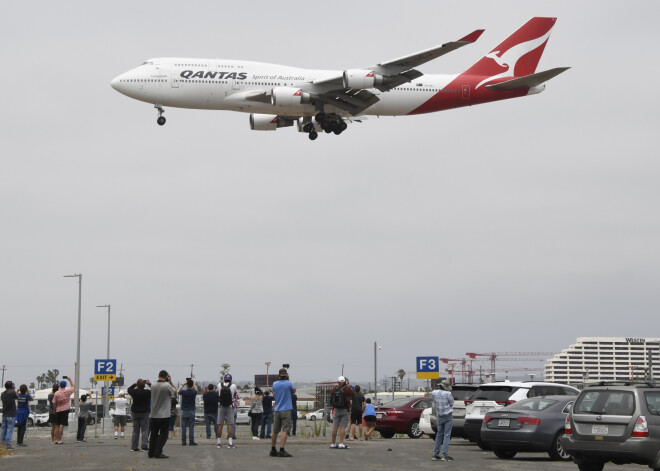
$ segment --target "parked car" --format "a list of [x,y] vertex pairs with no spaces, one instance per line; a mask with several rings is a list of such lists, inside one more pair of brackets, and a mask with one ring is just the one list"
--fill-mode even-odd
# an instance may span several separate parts
[[596,386],[588,386],[580,393],[570,414],[566,419],[565,432],[562,442],[565,450],[571,454],[580,471],[600,471],[609,460],[615,464],[626,464],[630,463],[646,465],[654,469],[660,469],[660,387],[653,384],[641,384],[623,383],[607,385],[603,383]]
[[[132,422],[133,419],[132,418],[130,410],[127,410],[126,414],[127,420],[127,422]],[[109,411],[108,413],[111,419],[114,419],[115,409],[109,409]],[[180,410],[178,408],[179,412],[180,414]]]
[[376,408],[376,414],[377,420],[375,429],[384,438],[392,438],[395,433],[407,433],[410,438],[418,438],[422,436],[422,432],[419,427],[420,416],[423,410],[432,406],[432,399],[428,398],[415,398],[406,397],[399,398]]
[[[452,395],[454,399],[454,403],[452,417],[452,431],[451,436],[456,437],[467,438],[464,429],[466,407],[464,401],[479,388],[479,384],[457,383],[452,388]],[[437,429],[435,405],[424,410],[421,415],[419,424],[421,431],[434,439]]]
[[522,399],[540,396],[555,395],[562,395],[577,396],[580,392],[575,388],[558,383],[536,382],[527,381],[521,382],[504,381],[480,385],[478,390],[473,393],[465,402],[466,406],[466,413],[464,430],[469,440],[477,443],[479,447],[485,450],[490,449],[481,441],[481,428],[484,417],[491,412],[499,410]]
[[552,459],[568,461],[572,458],[564,449],[560,439],[564,433],[564,426],[566,418],[575,400],[574,396],[559,395],[561,396],[542,396],[522,400],[496,411],[490,412],[484,417],[481,430],[481,440],[491,449],[498,458],[511,459],[519,452],[547,452]]
[[248,414],[250,407],[246,406],[239,406],[237,409],[236,423],[237,425],[244,424],[250,424],[250,418]]
[[305,415],[305,419],[308,420],[312,421],[317,420],[321,420],[325,418],[325,410],[323,409],[316,410],[318,411],[308,413]]
[[[77,425],[77,420],[75,416],[75,410],[76,409],[72,408],[69,411],[69,415],[68,419],[70,424],[75,424],[76,427]],[[87,425],[92,425],[96,423],[96,415],[94,411],[90,410],[90,414],[86,421]],[[48,419],[48,417],[45,418]]]

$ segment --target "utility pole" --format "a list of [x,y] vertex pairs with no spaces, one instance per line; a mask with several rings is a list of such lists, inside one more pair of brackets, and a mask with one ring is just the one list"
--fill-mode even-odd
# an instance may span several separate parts
[[193,379],[194,379],[193,369],[194,365],[195,364],[191,364],[190,367],[191,367],[190,374],[190,378]]
[[2,380],[0,384],[4,387],[4,378],[6,367],[6,365],[3,365],[2,368]]

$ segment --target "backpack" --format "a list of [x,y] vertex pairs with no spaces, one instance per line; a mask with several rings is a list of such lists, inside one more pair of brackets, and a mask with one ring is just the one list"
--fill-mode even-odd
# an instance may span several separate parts
[[220,405],[224,407],[233,405],[233,400],[231,391],[229,386],[227,386],[223,384],[220,389],[220,393],[219,398]]
[[330,404],[335,408],[346,408],[347,405],[346,400],[345,391],[344,393],[345,386],[336,389],[332,394],[330,398]]

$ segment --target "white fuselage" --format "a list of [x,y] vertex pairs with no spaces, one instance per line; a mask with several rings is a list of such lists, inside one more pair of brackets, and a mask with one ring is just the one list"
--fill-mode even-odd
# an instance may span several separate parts
[[[134,99],[163,106],[197,109],[228,110],[250,113],[299,116],[313,116],[316,111],[314,105],[308,104],[286,105],[273,105],[267,97],[274,87],[289,87],[305,90],[313,81],[335,76],[342,71],[304,69],[266,63],[232,60],[173,58],[161,58],[147,61],[142,65],[115,78],[110,85],[119,92]],[[424,75],[412,81],[384,93],[374,88],[368,90],[378,96],[379,101],[359,114],[392,116],[409,114],[438,94],[455,94],[450,98],[460,100],[461,90],[445,89],[458,75]],[[326,105],[325,111],[346,114],[343,110]],[[261,100],[249,99],[260,93],[264,94]]]

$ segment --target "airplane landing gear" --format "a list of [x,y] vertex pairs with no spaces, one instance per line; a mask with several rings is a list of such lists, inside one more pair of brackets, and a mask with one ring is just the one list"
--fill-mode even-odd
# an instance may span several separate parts
[[[333,133],[337,136],[347,129],[348,125],[340,115],[336,114],[327,114],[321,111],[312,118],[325,133]],[[310,140],[316,140],[318,137],[318,132],[314,123],[312,122],[308,122],[303,126],[302,130],[307,133]]]
[[157,104],[153,106],[158,110],[158,114],[157,123],[158,125],[162,126],[166,123],[166,119],[163,115],[165,111],[162,107],[161,105]]
[[313,141],[313,140],[317,139],[318,135],[318,134],[315,130],[311,130],[313,131],[309,132],[309,136],[308,134],[309,139]]

